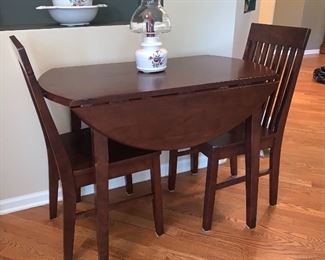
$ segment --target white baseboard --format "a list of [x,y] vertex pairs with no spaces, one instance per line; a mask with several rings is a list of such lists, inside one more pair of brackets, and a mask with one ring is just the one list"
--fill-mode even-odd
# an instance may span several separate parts
[[[49,194],[48,190],[37,192],[11,198],[0,200],[0,215],[3,215],[44,205],[48,204],[49,202],[48,198]],[[178,172],[185,172],[190,170],[190,165],[188,157],[180,157],[178,164]],[[145,181],[150,179],[150,175],[148,171],[144,172],[137,173],[133,175],[133,182],[136,183]],[[121,187],[125,185],[123,176],[112,180],[109,183],[109,189],[113,189]],[[92,184],[88,186],[83,188],[82,191],[82,195],[88,195],[94,193],[94,188]],[[199,159],[199,168],[203,168],[206,167],[207,161],[205,157],[201,155]],[[168,170],[168,163],[162,163],[161,170],[162,176],[167,176]],[[62,191],[60,187],[59,192],[59,200],[62,200]]]
[[[0,215],[4,215],[10,213],[27,209],[44,205],[48,204],[48,196],[49,192],[47,191],[43,191],[39,192],[28,194],[21,196],[11,198],[2,200],[0,202]],[[62,199],[61,192],[59,197],[60,201]]]
[[320,53],[320,49],[314,49],[310,50],[305,50],[304,55],[321,54]]

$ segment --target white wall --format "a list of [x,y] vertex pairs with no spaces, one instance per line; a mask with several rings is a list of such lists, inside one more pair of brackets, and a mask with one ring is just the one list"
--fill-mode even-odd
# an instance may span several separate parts
[[172,32],[164,36],[164,43],[172,56],[180,56],[198,54],[213,54],[227,56],[232,56],[232,42],[234,30],[235,18],[236,20],[235,13],[237,2],[236,0],[171,0],[166,2],[166,8],[172,20]]
[[[8,38],[11,34],[15,34],[25,46],[29,55],[37,77],[52,67],[112,62],[133,60],[134,52],[139,44],[140,36],[129,32],[128,26],[105,26],[100,27],[63,28],[55,29],[15,31],[6,31],[0,32],[0,145],[0,214],[23,208],[46,203],[47,185],[47,161],[44,141],[36,114],[18,65],[16,61]],[[211,54],[229,56],[242,50],[246,40],[249,23],[256,16],[246,19],[240,14],[242,6],[241,1],[231,0],[166,0],[166,8],[171,17],[173,28],[172,32],[162,37],[171,57],[200,54]],[[51,103],[50,107],[59,131],[64,132],[69,129],[69,118],[65,108]],[[165,153],[162,159],[162,173],[167,174],[167,157]],[[180,171],[188,170],[188,159],[180,161],[179,167]],[[111,187],[121,186],[123,182],[120,180],[110,183]],[[143,180],[146,176],[140,175],[137,180]],[[233,42],[235,33],[241,34],[235,37],[235,49]],[[240,30],[242,25],[246,29],[242,33]],[[236,15],[240,17],[240,22],[236,21]]]
[[257,1],[256,6],[256,10],[250,12],[244,13],[244,1],[238,1],[237,7],[236,10],[236,17],[234,34],[233,43],[233,52],[232,56],[238,58],[242,58],[245,48],[245,46],[250,27],[251,23],[253,22],[257,22],[259,18],[259,9],[260,3],[261,2]]

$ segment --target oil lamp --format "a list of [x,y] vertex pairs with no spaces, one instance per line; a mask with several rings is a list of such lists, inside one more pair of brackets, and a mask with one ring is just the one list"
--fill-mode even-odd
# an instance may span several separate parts
[[140,33],[144,35],[142,43],[140,49],[136,51],[136,65],[138,70],[147,73],[151,73],[163,71],[167,68],[167,55],[168,53],[166,49],[161,48],[162,44],[159,37],[161,33],[165,33],[170,31],[171,27],[170,20],[166,12],[163,8],[161,4],[161,0],[142,0],[141,4],[135,11],[131,19],[130,28],[133,32]]

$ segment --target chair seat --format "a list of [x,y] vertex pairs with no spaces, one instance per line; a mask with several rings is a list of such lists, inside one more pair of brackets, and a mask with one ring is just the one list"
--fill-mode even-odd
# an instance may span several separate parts
[[[71,132],[60,135],[61,139],[71,161],[72,167],[74,171],[88,169],[93,167],[92,155],[91,138],[90,128],[86,128],[73,132]],[[119,162],[130,159],[147,155],[151,155],[154,153],[161,153],[157,151],[146,150],[128,146],[115,141],[109,139],[108,143],[109,155],[109,164]]]
[[[228,150],[233,150],[233,147],[236,146],[238,147],[237,154],[239,154],[244,153],[245,145],[245,124],[240,124],[240,125],[228,132],[206,143],[199,146],[199,150],[202,150],[202,152],[207,151],[223,148],[223,147]],[[270,130],[270,129],[263,127],[262,126],[261,133],[261,149],[264,149],[269,147],[272,143],[275,136],[275,133]]]

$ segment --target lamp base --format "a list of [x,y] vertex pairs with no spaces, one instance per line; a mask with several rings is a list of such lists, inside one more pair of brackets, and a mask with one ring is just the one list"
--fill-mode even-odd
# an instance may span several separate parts
[[167,66],[166,66],[159,68],[142,68],[137,66],[137,68],[140,72],[147,73],[154,73],[161,72],[166,70]]
[[154,73],[164,71],[167,67],[167,55],[168,53],[166,49],[160,48],[162,44],[159,40],[159,37],[145,37],[141,45],[142,48],[136,51],[136,61],[137,69],[142,72],[147,73]]

